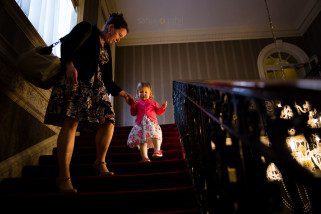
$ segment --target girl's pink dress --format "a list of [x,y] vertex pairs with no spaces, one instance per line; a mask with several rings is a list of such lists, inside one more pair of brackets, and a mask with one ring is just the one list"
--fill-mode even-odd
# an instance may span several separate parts
[[145,101],[141,100],[138,101],[130,107],[131,115],[136,116],[135,124],[131,130],[127,141],[127,145],[132,148],[141,145],[139,144],[147,143],[147,148],[152,148],[154,147],[151,139],[154,138],[161,143],[162,141],[162,132],[157,120],[156,115],[161,115],[165,112],[165,108],[161,108],[156,101],[150,99]]

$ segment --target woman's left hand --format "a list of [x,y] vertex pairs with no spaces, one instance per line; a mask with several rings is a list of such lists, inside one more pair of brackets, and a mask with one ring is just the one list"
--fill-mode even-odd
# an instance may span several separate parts
[[74,66],[73,62],[69,62],[67,65],[66,72],[66,76],[67,82],[71,83],[75,85],[78,85],[78,72],[76,68]]

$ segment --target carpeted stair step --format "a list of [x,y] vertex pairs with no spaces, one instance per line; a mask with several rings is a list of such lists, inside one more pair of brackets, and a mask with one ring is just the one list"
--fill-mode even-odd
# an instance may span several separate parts
[[0,196],[0,200],[3,202],[2,209],[10,207],[10,211],[14,211],[16,208],[23,207],[24,211],[28,211],[45,207],[51,211],[70,209],[74,211],[85,210],[90,210],[91,212],[98,211],[104,211],[108,213],[140,213],[163,212],[184,209],[195,209],[197,206],[194,189],[191,185],[183,187],[170,188],[146,190],[124,191],[110,192],[80,192],[76,194],[45,193],[41,194],[37,193],[29,194],[25,194],[7,195],[5,198]]
[[[133,127],[126,128],[128,127],[116,127],[113,134],[114,136],[119,134],[123,134],[128,135],[130,132],[132,128]],[[163,135],[166,136],[167,133],[175,135],[175,136],[179,134],[178,129],[176,128],[161,128],[162,130]],[[91,135],[95,134],[95,132],[80,132],[80,133],[82,136]],[[127,139],[127,136],[126,137]]]
[[[149,189],[181,187],[192,184],[187,171],[177,171],[173,172],[152,173],[129,175],[117,175],[104,177],[94,176],[87,176],[73,177],[73,184],[80,192],[108,192],[115,191],[138,190],[144,190]],[[0,193],[7,193],[11,194],[16,193],[40,193],[57,192],[55,184],[56,178],[52,177],[48,178],[31,178],[26,177],[22,178],[6,179],[1,181],[2,188],[0,189]]]
[[[131,148],[126,145],[127,144],[119,145],[121,144],[117,145],[112,143],[111,144],[108,150],[108,155],[114,153],[114,152],[119,153],[135,153],[139,152],[138,148]],[[94,153],[96,152],[95,143],[93,142],[85,144],[80,144],[76,142],[75,144],[74,153],[81,153],[83,154]],[[167,150],[171,150],[176,149],[181,151],[182,149],[182,145],[179,143],[178,142],[174,143],[169,143],[165,142],[162,146],[162,150],[166,151]],[[53,154],[56,154],[57,147],[53,149]],[[150,152],[153,150],[151,149],[148,151]]]
[[81,133],[77,137],[71,165],[71,173],[74,186],[78,189],[78,194],[64,194],[57,191],[55,181],[58,174],[57,157],[57,148],[53,149],[52,155],[46,155],[40,156],[38,166],[24,166],[21,178],[10,178],[0,180],[0,199],[2,209],[8,208],[12,212],[23,209],[23,211],[50,210],[50,212],[67,211],[75,212],[79,211],[115,213],[144,213],[165,214],[200,213],[195,192],[184,155],[184,150],[181,144],[177,127],[173,124],[161,125],[163,133],[163,141],[162,148],[164,156],[160,158],[152,158],[153,149],[149,150],[149,155],[152,161],[151,163],[141,163],[139,150],[135,148],[129,148],[126,144],[128,135],[132,127],[116,127],[112,142],[108,151],[106,160],[109,170],[115,172],[115,176],[102,177],[98,176],[93,166],[96,152],[93,133]]
[[[132,162],[124,163],[107,163],[109,170],[114,172],[117,174],[137,174],[151,172],[149,173],[158,172],[171,172],[179,170],[182,170],[186,168],[186,164],[185,160],[181,159],[173,160],[156,160],[149,163]],[[35,166],[25,166],[22,171],[22,177],[53,177],[57,176],[58,169],[57,165],[39,165]],[[74,176],[92,176],[96,174],[92,164],[75,164],[71,166],[71,174]]]
[[[178,130],[171,130],[173,129],[169,130],[170,129],[166,130],[162,130],[163,136],[163,137],[170,136],[175,137],[173,136],[177,136],[180,134],[176,131]],[[126,138],[127,140],[128,135],[130,132],[130,130],[126,131],[122,130],[124,131],[115,130],[113,134],[113,136],[123,136],[125,140]],[[93,132],[89,133],[81,133],[80,131],[80,135],[85,136],[90,136],[96,133]]]
[[[89,137],[88,135],[87,137],[77,136],[76,139],[76,143],[80,144],[81,145],[86,144],[95,145],[95,140],[94,142],[95,137],[93,136]],[[120,137],[114,136],[111,142],[111,146],[116,146],[120,145],[121,146],[128,147],[126,143],[127,143],[127,139],[122,138],[124,137]],[[163,137],[163,144],[176,144],[180,142],[179,138],[175,136],[176,137]]]
[[[164,124],[160,125],[160,126],[163,132],[170,131],[177,131],[178,133],[178,129],[176,125],[174,124]],[[132,126],[116,126],[115,129],[115,133],[120,132],[127,131],[129,133],[132,128]]]
[[[106,158],[106,161],[111,163],[128,162],[137,162],[141,160],[141,158],[140,154],[138,150],[135,150],[135,152],[126,153],[122,152],[117,153],[115,152],[108,154]],[[90,163],[94,163],[96,157],[95,153],[83,153],[75,152],[73,155],[72,159],[72,163],[76,162],[79,164]],[[183,155],[181,151],[177,150],[164,150],[163,153],[163,157],[160,159],[164,160],[179,159],[183,158]],[[55,155],[43,155],[39,157],[39,165],[43,165],[47,164],[52,165],[57,163],[57,156]],[[156,160],[158,159],[152,157],[153,151],[149,151],[149,156],[151,160]]]
[[[115,131],[113,135],[115,138],[115,136],[119,137],[123,137],[122,138],[127,140],[128,136],[130,133],[130,131]],[[179,137],[179,133],[175,130],[176,131],[170,130],[172,131],[162,131],[163,135],[163,137]],[[93,136],[94,133],[80,133],[80,135],[85,137],[88,136]]]

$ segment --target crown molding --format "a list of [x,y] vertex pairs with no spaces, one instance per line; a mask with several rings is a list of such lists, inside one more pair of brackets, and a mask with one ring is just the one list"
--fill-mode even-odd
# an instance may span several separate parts
[[302,12],[303,16],[298,19],[303,21],[297,25],[299,26],[297,28],[300,33],[301,36],[305,33],[316,17],[317,17],[321,10],[321,2],[320,0],[316,0],[313,2],[305,8],[304,12]]
[[[227,29],[205,30],[182,31],[170,32],[165,32],[135,33],[131,33],[123,40],[117,45],[120,46],[146,45],[159,44],[183,43],[196,42],[221,41],[232,40],[257,39],[268,38],[272,37],[270,30],[258,30],[254,31],[249,29],[245,30],[241,28],[237,29]],[[298,36],[302,34],[297,30],[285,30],[283,31],[278,31],[278,37],[285,37]]]
[[[252,28],[247,29],[243,26],[224,28],[218,29],[200,30],[178,31],[156,32],[146,32],[140,33],[132,31],[127,35],[128,36],[116,45],[121,46],[146,45],[159,44],[184,43],[195,42],[221,41],[232,40],[257,39],[268,38],[272,38],[270,29],[264,29]],[[309,4],[304,8],[302,8],[302,15],[297,19],[299,20],[296,25],[292,28],[281,30],[277,30],[277,38],[286,37],[291,37],[302,36],[307,30],[313,21],[321,11],[321,0],[315,0],[313,1],[309,1]],[[107,2],[111,2],[115,3],[115,0],[106,0]]]

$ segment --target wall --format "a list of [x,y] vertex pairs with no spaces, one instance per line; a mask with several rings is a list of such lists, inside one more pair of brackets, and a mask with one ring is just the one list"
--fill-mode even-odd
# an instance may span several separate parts
[[321,39],[320,41],[321,35],[321,13],[318,14],[318,15],[310,26],[306,32],[303,36],[304,42],[306,47],[304,48],[307,50],[305,50],[309,56],[316,55],[317,55],[319,61],[321,61]]
[[[115,82],[133,95],[135,92],[138,81],[148,81],[152,83],[156,101],[161,102],[167,100],[169,104],[168,109],[165,115],[159,117],[159,124],[173,123],[172,84],[172,80],[200,80],[204,79],[219,80],[254,80],[259,79],[257,64],[257,58],[262,48],[271,43],[273,39],[259,39],[255,40],[222,41],[195,43],[188,43],[157,45],[133,46],[124,46],[116,48],[116,59]],[[115,98],[115,109],[117,116],[117,125],[133,125],[134,118],[129,113],[129,108],[121,98]],[[303,43],[301,38],[283,38],[283,41],[295,44],[301,47]]]
[[[20,9],[14,0],[0,0],[0,177],[7,176],[19,176],[19,170],[25,164],[34,164],[40,154],[48,153],[55,145],[57,141],[50,137],[56,136],[57,128],[43,124],[43,119],[50,94],[50,90],[43,90],[33,86],[22,78],[15,66],[15,63],[20,53],[38,45],[44,45],[44,42]],[[20,156],[19,154],[28,148],[36,148],[28,150],[28,155]],[[15,166],[13,166],[12,161],[13,159]],[[50,138],[51,140],[44,140]]]
[[[25,81],[21,76],[15,65],[17,59],[19,54],[36,46],[45,45],[45,43],[16,3],[15,0],[0,0],[0,177],[16,177],[20,175],[22,166],[27,165],[38,164],[38,157],[43,154],[51,154],[52,148],[56,146],[57,134],[60,128],[43,124],[43,121],[51,90],[42,90]],[[83,0],[73,1],[78,4],[78,10],[79,14],[78,21],[84,20],[103,25],[106,14],[101,10],[100,0],[93,0],[87,1]]]

